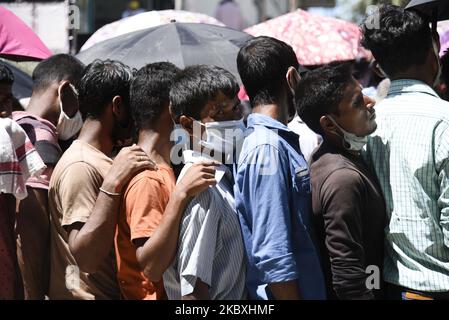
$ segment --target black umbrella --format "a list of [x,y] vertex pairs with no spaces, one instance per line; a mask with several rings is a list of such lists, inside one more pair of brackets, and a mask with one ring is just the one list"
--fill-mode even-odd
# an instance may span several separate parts
[[449,0],[411,0],[409,4],[406,7],[406,9],[411,9],[416,10],[424,14],[430,18],[433,22],[445,20],[449,19]]
[[246,33],[223,27],[213,25],[196,23],[174,23],[159,26],[130,33],[101,42],[86,50],[79,53],[77,57],[83,62],[87,64],[96,59],[110,59],[120,61],[134,68],[140,68],[149,63],[164,61],[169,61],[181,68],[191,65],[200,64],[207,64],[219,66],[231,72],[240,80],[237,69],[236,60],[239,49],[252,37]]

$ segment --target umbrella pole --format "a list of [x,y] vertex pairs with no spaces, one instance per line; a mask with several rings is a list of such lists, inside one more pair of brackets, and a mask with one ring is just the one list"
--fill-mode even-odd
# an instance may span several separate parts
[[175,10],[183,10],[183,0],[175,0]]
[[296,0],[289,0],[289,4],[290,12],[292,12],[296,11],[296,10],[298,7],[298,1]]

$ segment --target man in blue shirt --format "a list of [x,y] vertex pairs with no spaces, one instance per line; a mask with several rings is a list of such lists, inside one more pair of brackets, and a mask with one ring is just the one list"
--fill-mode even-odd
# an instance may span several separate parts
[[325,299],[326,295],[323,275],[311,226],[311,192],[308,167],[299,147],[299,137],[288,128],[287,123],[295,116],[294,99],[294,89],[300,79],[298,71],[300,67],[292,48],[283,42],[269,37],[259,37],[249,41],[239,52],[237,62],[240,75],[252,105],[252,113],[248,118],[246,137],[241,150],[235,176],[235,192],[236,206],[240,220],[248,262],[247,285],[251,299]]

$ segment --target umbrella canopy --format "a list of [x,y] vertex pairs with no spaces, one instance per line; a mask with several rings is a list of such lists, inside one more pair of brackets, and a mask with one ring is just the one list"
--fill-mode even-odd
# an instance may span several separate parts
[[87,64],[96,59],[108,59],[117,60],[135,68],[140,68],[149,63],[164,61],[169,61],[181,68],[191,65],[200,64],[207,64],[219,66],[231,72],[240,81],[237,69],[236,60],[239,49],[252,37],[246,33],[223,27],[213,25],[193,23],[172,23],[169,24],[130,33],[99,43],[87,50],[80,52],[77,56],[81,61]]
[[14,82],[12,88],[12,92],[15,97],[20,100],[20,99],[27,98],[31,96],[33,83],[31,76],[26,73],[13,65],[8,63],[4,61],[0,61],[0,63],[6,64],[8,68],[12,71],[14,78]]
[[34,32],[31,28],[30,28],[19,18],[10,11],[0,6],[0,55],[11,57],[17,57],[17,60],[36,59],[45,59],[51,56],[52,53]]
[[320,65],[336,61],[343,61],[361,58],[371,59],[371,53],[363,48],[360,44],[361,34],[360,28],[355,24],[341,20],[309,13],[306,11],[299,9],[298,10],[251,27],[244,31],[254,36],[269,36],[284,41],[293,47],[300,63],[304,65]]
[[440,56],[443,56],[445,52],[449,49],[449,21],[440,21],[442,22],[438,22],[437,29],[437,30],[439,34],[441,46],[440,52]]
[[436,18],[438,22],[439,21],[445,20],[449,19],[449,1],[445,0],[412,0],[406,7],[406,9],[413,9],[419,11],[423,13],[432,19]]
[[91,47],[96,43],[110,39],[114,37],[128,33],[161,25],[168,24],[173,21],[185,23],[203,23],[215,25],[224,26],[223,24],[214,18],[203,14],[190,12],[181,10],[162,10],[160,11],[151,11],[139,14],[113,22],[104,26],[95,32],[86,42],[83,46],[80,51],[86,50]]

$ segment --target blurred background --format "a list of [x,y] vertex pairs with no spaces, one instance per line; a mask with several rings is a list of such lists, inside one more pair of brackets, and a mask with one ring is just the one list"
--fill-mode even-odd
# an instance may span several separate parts
[[[0,5],[10,10],[24,21],[27,25],[31,27],[53,53],[77,53],[89,37],[96,31],[105,25],[127,16],[146,11],[171,9],[182,10],[200,13],[213,17],[221,0],[142,0],[138,1],[118,0],[77,0],[45,1],[25,1],[1,0]],[[384,2],[393,3],[399,5],[408,3],[410,0],[393,0],[389,1],[379,0],[236,0],[242,12],[244,27],[248,27],[300,8],[311,12],[359,23],[365,13],[368,6]]]

